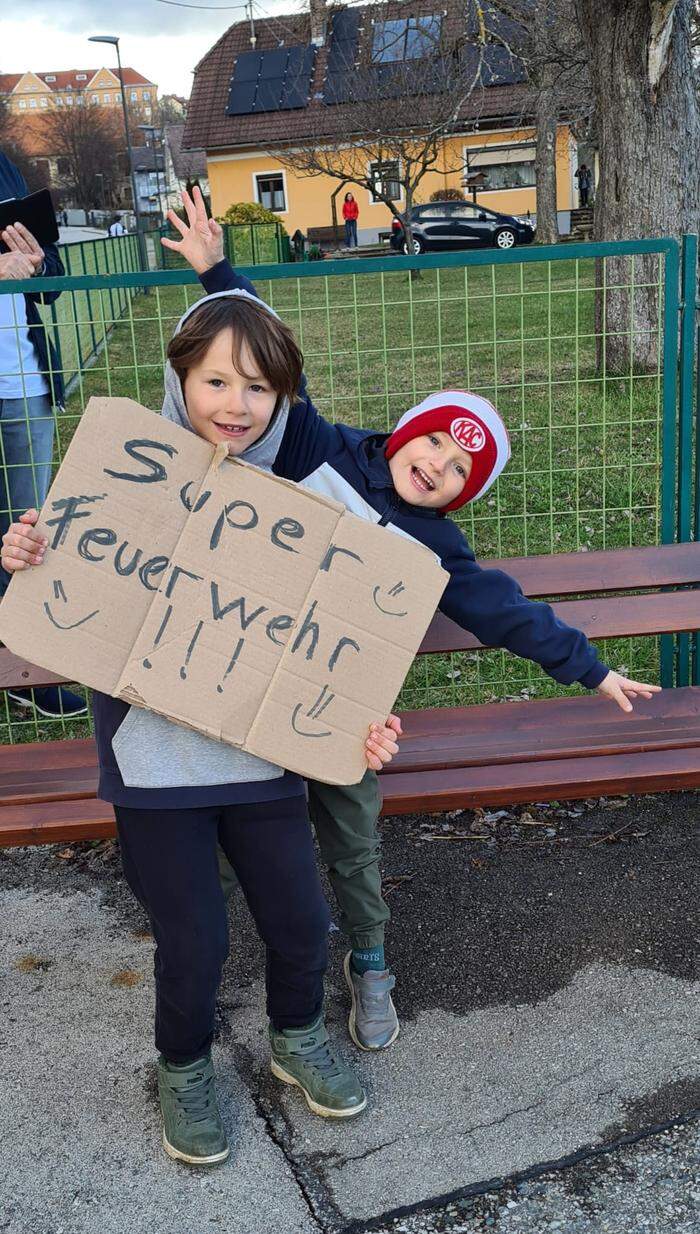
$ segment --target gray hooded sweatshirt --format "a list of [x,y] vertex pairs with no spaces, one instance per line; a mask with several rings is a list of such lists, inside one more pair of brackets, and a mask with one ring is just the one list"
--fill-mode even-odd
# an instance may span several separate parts
[[[124,783],[127,787],[155,789],[269,781],[284,776],[283,768],[175,723],[149,710],[132,706],[112,739],[112,748]],[[286,399],[276,412],[264,434],[244,452],[245,460],[264,470],[270,470],[280,446],[288,418],[289,405]],[[180,380],[168,360],[165,371],[165,394],[161,415],[191,432],[195,432],[188,417]],[[213,294],[197,301],[180,319],[175,332],[179,332],[187,318],[206,301],[228,297],[243,297],[252,300],[275,316],[274,311],[244,290],[231,290]]]

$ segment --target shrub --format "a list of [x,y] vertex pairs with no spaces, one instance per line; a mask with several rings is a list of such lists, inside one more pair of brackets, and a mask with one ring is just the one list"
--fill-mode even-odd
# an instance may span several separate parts
[[432,193],[430,199],[431,202],[444,201],[465,201],[464,195],[460,189],[453,187],[449,187]]
[[280,220],[277,214],[258,203],[246,202],[239,202],[230,205],[223,216],[219,216],[217,220],[220,224],[278,224]]

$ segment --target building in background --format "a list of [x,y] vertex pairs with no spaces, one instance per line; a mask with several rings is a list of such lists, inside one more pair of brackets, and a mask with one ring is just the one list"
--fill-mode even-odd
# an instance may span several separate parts
[[[352,102],[353,71],[376,64],[378,75],[390,73],[393,60],[420,62],[419,35],[428,26],[449,33],[456,56],[467,41],[464,5],[455,0],[430,7],[426,0],[391,0],[385,5],[325,6],[323,0],[311,0],[311,11],[254,21],[255,44],[252,52],[250,20],[234,23],[197,65],[183,139],[184,147],[206,150],[213,214],[221,216],[232,202],[258,202],[277,213],[288,233],[333,225],[332,198],[338,194],[340,181],[324,174],[305,176],[274,158],[274,150],[347,141],[362,149],[364,135],[357,119],[368,111]],[[476,187],[480,205],[515,215],[536,214],[534,96],[523,65],[495,41],[486,44],[475,88],[463,101],[443,141],[444,158],[421,181],[418,201],[427,201],[439,191],[459,189],[468,197]],[[568,233],[575,194],[576,143],[568,122],[558,124],[556,144],[557,202],[560,232]],[[347,183],[360,204],[359,243],[373,243],[391,224],[390,210],[372,191]],[[373,183],[396,183],[395,204],[403,206],[396,165],[374,162],[368,152],[367,165]]]
[[154,137],[149,144],[131,149],[140,211],[144,215],[157,216],[159,224],[167,211],[166,194],[165,162],[162,147],[158,139],[158,130],[152,130]]
[[[60,107],[80,106],[87,104],[105,107],[121,107],[122,82],[116,69],[103,67],[97,69],[69,70],[38,73],[30,70],[20,74],[0,74],[0,97],[3,97],[11,114],[21,116],[37,115],[53,106]],[[148,121],[156,115],[158,86],[133,68],[124,67],[122,71],[123,85],[129,107],[138,111]]]
[[196,150],[183,150],[182,143],[185,124],[165,124],[163,131],[166,188],[168,208],[180,206],[182,189],[186,188],[190,190],[195,184],[199,186],[205,198],[209,199],[210,189],[208,177],[206,152],[202,149]]

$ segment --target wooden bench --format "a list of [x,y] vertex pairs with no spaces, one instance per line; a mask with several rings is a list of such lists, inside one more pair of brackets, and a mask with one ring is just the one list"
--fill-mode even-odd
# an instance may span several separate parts
[[[700,787],[700,686],[664,690],[650,701],[637,700],[631,716],[597,695],[403,712],[405,733],[398,756],[381,775],[386,815],[523,802]],[[560,597],[553,603],[558,616],[598,640],[630,636],[669,634],[700,629],[700,543],[670,546],[524,558],[491,563],[507,570],[531,597]],[[114,835],[113,809],[96,799],[97,771],[94,741],[87,739],[5,746],[0,751],[0,846],[98,838]],[[483,644],[438,613],[420,649],[421,655],[480,650]],[[0,689],[57,683],[62,679],[16,658],[4,648],[0,652]]]
[[335,249],[344,246],[344,226],[340,223],[337,229],[332,226],[314,227],[307,228],[307,239],[309,246],[316,245],[323,249],[331,248]]

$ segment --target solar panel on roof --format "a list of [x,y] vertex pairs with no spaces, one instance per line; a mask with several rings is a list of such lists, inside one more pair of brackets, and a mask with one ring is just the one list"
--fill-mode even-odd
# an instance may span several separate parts
[[311,45],[296,45],[292,47],[282,47],[259,53],[241,53],[237,59],[226,110],[228,115],[238,115],[304,108],[308,103],[317,48]]
[[230,91],[226,111],[227,115],[240,115],[252,113],[257,87],[257,81],[246,81],[244,82],[234,82]]
[[257,94],[255,100],[254,112],[279,110],[282,93],[284,79],[281,77],[273,79],[260,79],[258,83]]
[[509,49],[498,44],[489,44],[483,50],[483,59],[481,71],[481,81],[484,86],[492,86],[502,84],[511,84],[523,81],[526,77],[525,69],[521,61],[509,51]]
[[332,14],[326,75],[324,84],[323,99],[324,104],[331,105],[349,101],[357,97],[357,84],[353,79],[353,70],[357,56],[360,13],[353,9],[342,9]]
[[281,78],[284,76],[290,51],[290,49],[284,47],[269,51],[263,52],[261,56],[260,76],[263,80]]
[[256,52],[243,52],[237,57],[234,74],[235,83],[247,81],[257,81],[260,72],[261,54]]
[[344,41],[355,42],[359,28],[360,14],[357,10],[347,8],[335,12],[332,18],[331,39],[340,42]]

